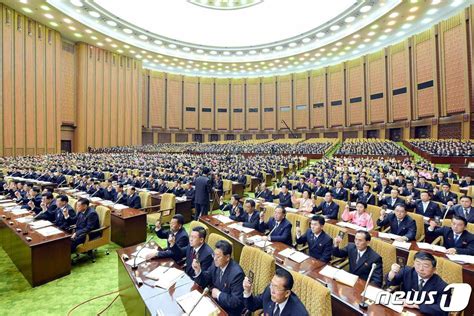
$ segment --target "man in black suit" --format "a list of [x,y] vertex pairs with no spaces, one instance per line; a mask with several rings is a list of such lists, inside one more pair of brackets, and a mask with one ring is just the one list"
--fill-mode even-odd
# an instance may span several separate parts
[[[421,252],[416,253],[414,267],[410,267],[406,266],[402,268],[396,263],[392,264],[391,270],[386,276],[386,286],[401,285],[400,290],[405,292],[420,291],[427,292],[434,291],[436,292],[434,296],[435,302],[432,304],[427,304],[423,303],[415,305],[404,304],[404,307],[416,309],[422,313],[427,315],[442,316],[448,315],[448,313],[441,310],[440,305],[441,297],[447,285],[447,283],[443,281],[439,275],[435,274],[436,270],[436,260],[432,254],[419,251]],[[429,295],[425,295],[425,301],[430,300]],[[449,301],[445,303],[449,305]]]
[[219,208],[221,210],[224,212],[228,211],[229,213],[229,217],[233,220],[239,221],[240,217],[244,214],[243,208],[240,202],[240,197],[238,194],[234,194],[231,196],[230,203],[225,205],[224,201],[223,196],[220,197]]
[[425,177],[424,176],[420,176],[419,179],[418,184],[417,182],[416,188],[420,189],[424,189],[430,192],[434,191],[433,190],[433,186],[431,184],[427,182]]
[[[192,278],[196,276],[192,266],[194,261],[198,261],[200,264],[202,270],[207,271],[211,265],[213,261],[213,251],[209,245],[205,242],[206,234],[206,230],[201,226],[195,226],[191,231],[189,235],[189,245],[184,249],[185,261],[185,270],[186,274]],[[176,242],[172,248],[172,252],[177,252],[181,251]]]
[[116,202],[115,201],[117,198],[117,193],[115,188],[113,187],[112,182],[111,180],[107,180],[107,186],[104,192],[104,196],[103,199]]
[[388,179],[384,178],[382,178],[379,185],[377,185],[375,189],[373,190],[379,194],[388,194],[391,192],[392,188],[389,184]]
[[432,200],[440,202],[446,205],[451,201],[454,205],[457,201],[457,195],[454,193],[450,191],[451,187],[452,186],[448,183],[442,183],[442,190],[435,193]]
[[174,187],[173,188],[171,192],[172,193],[177,197],[181,197],[185,194],[185,190],[181,187],[181,182],[178,180],[177,180]]
[[147,260],[148,260],[154,257],[161,258],[171,258],[175,261],[178,262],[182,260],[186,254],[186,249],[189,244],[189,238],[187,233],[183,226],[184,224],[184,217],[180,214],[175,214],[170,222],[170,230],[165,230],[161,228],[161,224],[158,220],[155,225],[155,231],[158,238],[163,239],[167,239],[167,248],[161,251],[157,251],[156,253],[151,253],[147,255]]
[[135,187],[130,187],[128,190],[128,195],[126,203],[126,205],[130,207],[130,208],[139,209],[141,208],[141,201],[138,193],[136,193],[136,191]]
[[334,187],[331,191],[332,195],[335,199],[344,201],[348,201],[348,194],[347,190],[343,187],[343,185],[341,181],[337,181],[336,184],[335,189]]
[[390,226],[390,232],[401,237],[396,240],[403,241],[408,241],[415,240],[417,230],[416,223],[411,217],[407,215],[406,209],[404,205],[398,204],[392,213],[386,215],[386,212],[383,208],[380,213],[380,217],[377,221],[377,225],[380,227]]
[[324,197],[326,193],[329,190],[325,187],[323,187],[320,180],[317,180],[315,185],[313,189],[313,192],[315,196],[317,196]]
[[474,187],[474,181],[473,181],[471,176],[467,175],[466,175],[464,179],[465,180],[460,181],[459,185],[461,188],[465,188],[470,186],[473,185]]
[[344,248],[340,250],[339,246],[342,240],[340,236],[337,236],[334,241],[333,255],[337,257],[349,257],[349,272],[358,276],[365,280],[367,280],[369,274],[373,263],[377,265],[372,275],[371,282],[380,287],[382,286],[383,276],[383,268],[381,256],[378,254],[368,245],[371,239],[370,233],[361,230],[356,232],[354,239],[354,243],[350,243]]
[[311,219],[310,229],[309,227],[303,236],[300,227],[296,227],[296,240],[297,244],[304,244],[308,243],[309,251],[309,255],[321,261],[325,262],[329,262],[331,258],[333,241],[331,237],[323,231],[325,221],[324,217],[318,215],[314,215]]
[[431,218],[440,217],[443,215],[441,210],[437,203],[430,201],[430,194],[426,191],[420,193],[420,201],[411,201],[410,197],[407,198],[407,208],[412,209],[414,208],[416,213]]
[[370,194],[371,185],[367,183],[366,182],[363,186],[363,190],[357,192],[355,201],[358,202],[362,202],[366,204],[375,205],[375,197],[371,192]]
[[187,200],[191,200],[191,208],[194,208],[195,206],[195,189],[192,187],[191,182],[187,182],[185,185],[185,190],[184,195],[185,195]]
[[379,203],[380,206],[387,206],[388,209],[394,209],[396,205],[401,204],[405,205],[405,201],[399,197],[399,193],[396,189],[392,189],[389,197],[386,197],[380,200]]
[[465,195],[460,198],[460,204],[453,206],[450,212],[452,212],[456,215],[463,217],[469,222],[467,223],[474,223],[474,209],[472,205],[472,198],[469,196]]
[[434,238],[442,235],[444,241],[443,245],[447,250],[447,254],[453,254],[474,255],[474,234],[472,234],[466,230],[467,225],[467,221],[464,217],[453,215],[451,227],[446,226],[438,227],[436,222],[432,220],[430,221],[430,225],[426,231],[426,235]]
[[301,193],[305,191],[306,190],[310,190],[309,186],[305,182],[305,178],[303,175],[301,178],[300,176],[299,182],[292,188],[295,190],[296,190]]
[[257,229],[259,225],[259,212],[255,210],[255,205],[256,207],[255,201],[249,199],[245,201],[244,206],[244,212],[237,221],[242,222],[242,226],[250,228]]
[[29,200],[26,205],[23,205],[22,208],[27,209],[31,211],[33,211],[36,209],[41,209],[42,196],[41,196],[40,192],[40,188],[36,187],[34,187],[30,190],[29,195]]
[[76,222],[76,213],[72,207],[68,204],[69,198],[65,195],[59,195],[56,199],[56,207],[57,205],[56,211],[55,218],[53,223],[59,228],[65,231],[69,231],[71,226]]
[[416,200],[420,198],[420,191],[414,187],[414,186],[413,182],[409,181],[406,184],[406,188],[402,188],[402,187],[399,188],[399,192],[401,196],[412,196],[410,197],[414,200]]
[[273,198],[279,200],[279,205],[283,206],[284,207],[292,207],[291,195],[288,191],[288,187],[284,184],[281,186],[281,190],[278,195],[274,195]]
[[115,198],[114,203],[119,204],[126,204],[127,202],[128,197],[124,190],[123,185],[124,184],[119,184],[117,187],[116,194]]
[[209,170],[205,167],[202,175],[196,178],[195,183],[195,210],[196,208],[195,216],[195,220],[198,220],[201,215],[207,215],[209,211],[210,205],[210,201],[211,181],[207,175],[208,175]]
[[194,260],[192,265],[195,275],[195,282],[203,288],[208,286],[212,287],[211,295],[229,316],[240,316],[243,308],[243,282],[245,274],[237,262],[231,259],[232,249],[232,245],[228,242],[224,240],[220,240],[215,244],[214,256],[214,260],[210,267],[206,270],[202,269],[200,262]]
[[85,198],[82,198],[77,201],[76,207],[77,213],[75,225],[76,225],[75,231],[71,237],[72,242],[71,245],[71,253],[75,252],[77,246],[85,242],[86,237],[89,233],[89,239],[92,240],[100,236],[101,232],[90,233],[100,228],[100,224],[98,215],[95,209],[89,207],[89,200]]
[[333,201],[332,193],[331,192],[327,192],[324,197],[324,201],[320,203],[320,205],[316,207],[317,206],[313,207],[313,208],[312,212],[316,214],[320,214],[324,216],[325,218],[330,219],[338,219],[339,205]]
[[252,284],[247,276],[244,280],[243,285],[244,292],[243,293],[245,307],[252,312],[263,309],[263,315],[269,315],[290,316],[294,315],[303,316],[309,316],[308,312],[303,304],[292,290],[294,282],[293,278],[290,272],[280,268],[275,271],[275,275],[272,279],[270,285],[266,287],[263,293],[257,296],[252,295]]
[[262,182],[259,186],[257,191],[255,193],[255,198],[258,199],[264,199],[266,203],[267,202],[273,202],[273,195],[270,189],[266,187],[266,183],[264,182]]
[[35,207],[33,211],[37,214],[35,217],[36,220],[47,220],[51,222],[53,222],[55,218],[56,214],[56,209],[57,207],[55,203],[53,202],[54,198],[52,194],[53,193],[48,192],[42,194],[42,201],[39,209]]
[[263,233],[268,229],[270,232],[269,236],[263,236],[262,239],[264,240],[282,242],[288,245],[292,246],[292,240],[291,231],[292,225],[286,218],[286,212],[285,208],[279,205],[275,208],[273,217],[269,219],[267,223],[264,222],[264,212],[259,212],[260,219],[258,227],[258,230]]

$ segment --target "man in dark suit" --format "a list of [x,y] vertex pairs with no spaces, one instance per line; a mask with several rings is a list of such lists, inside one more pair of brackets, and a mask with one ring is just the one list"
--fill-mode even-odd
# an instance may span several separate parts
[[371,192],[370,194],[371,185],[367,183],[366,182],[363,186],[363,190],[362,191],[358,191],[356,195],[356,202],[362,202],[366,204],[375,205],[375,197]]
[[101,232],[90,233],[93,231],[100,228],[100,224],[98,214],[93,208],[89,208],[89,199],[82,198],[77,201],[76,208],[77,212],[76,221],[75,225],[76,225],[75,231],[71,237],[72,241],[71,246],[71,252],[74,253],[78,245],[84,243],[87,235],[89,234],[90,241],[100,236]]
[[435,237],[442,236],[444,241],[443,246],[447,249],[447,253],[451,254],[474,255],[474,234],[472,234],[466,230],[467,225],[467,221],[464,217],[453,215],[451,227],[446,226],[438,227],[436,222],[431,219],[430,224],[426,232],[427,236],[435,238]]
[[215,244],[214,256],[214,260],[209,269],[205,270],[201,267],[200,262],[194,260],[192,264],[193,269],[196,276],[194,281],[203,288],[208,286],[212,287],[211,295],[229,316],[240,316],[243,308],[243,288],[244,272],[237,262],[231,259],[232,249],[232,245],[228,242],[224,240],[220,240]]
[[201,215],[207,215],[209,211],[210,205],[210,199],[211,181],[207,175],[208,175],[209,170],[205,167],[202,175],[196,178],[195,183],[195,210],[196,208],[195,216],[195,220],[198,220]]
[[320,205],[316,207],[313,207],[313,213],[323,215],[325,218],[330,219],[338,219],[339,205],[333,201],[332,193],[331,192],[327,192],[324,198],[324,201],[320,203]]
[[414,200],[416,200],[420,198],[420,191],[414,187],[414,185],[412,181],[407,181],[406,186],[406,188],[401,187],[399,188],[399,192],[401,196],[412,196],[410,197]]
[[249,200],[246,200],[244,206],[244,212],[237,221],[242,222],[242,226],[250,228],[257,229],[259,225],[259,212],[254,209],[256,205],[254,200],[247,199]]
[[164,179],[160,179],[162,178],[158,179],[157,183],[154,188],[154,190],[161,194],[167,192],[168,190],[167,186],[166,185],[163,180]]
[[34,187],[30,190],[29,195],[29,200],[26,205],[23,205],[22,208],[27,209],[33,211],[36,209],[41,209],[42,196],[41,196],[40,192],[40,188],[36,187]]
[[35,217],[36,220],[47,220],[51,222],[55,220],[57,205],[53,202],[54,198],[52,194],[53,193],[48,192],[42,194],[42,201],[38,210],[35,206],[34,211],[37,215]]
[[380,200],[379,203],[380,206],[386,205],[388,209],[394,209],[396,205],[401,204],[405,205],[405,201],[398,196],[399,194],[397,190],[396,189],[392,189],[389,197],[386,197]]
[[115,188],[113,187],[112,182],[113,181],[107,180],[107,186],[105,190],[104,191],[104,195],[103,199],[115,202],[115,201],[117,198],[117,193]]
[[[206,235],[206,231],[202,226],[198,226],[193,228],[189,235],[189,245],[184,249],[185,261],[185,270],[186,274],[193,278],[195,277],[194,270],[192,266],[195,260],[199,262],[202,270],[207,271],[211,265],[213,261],[213,251],[209,245],[205,241]],[[172,248],[173,252],[178,252],[182,250],[179,246],[175,243]]]
[[275,271],[275,275],[272,279],[270,285],[266,287],[263,293],[257,296],[252,295],[252,284],[247,276],[244,280],[243,285],[244,292],[243,293],[245,308],[252,312],[263,309],[263,315],[269,315],[290,316],[294,315],[303,316],[309,316],[308,312],[303,304],[297,296],[292,290],[294,282],[293,278],[290,272],[280,268]]
[[467,175],[466,175],[464,179],[465,180],[460,181],[459,185],[461,188],[465,188],[470,186],[473,185],[474,185],[474,181],[473,181],[471,176]]
[[69,198],[65,195],[59,195],[56,199],[56,207],[57,205],[56,211],[55,218],[53,223],[59,228],[65,231],[69,231],[71,226],[76,222],[76,213],[72,207],[68,203]]
[[299,182],[292,188],[295,190],[296,190],[301,193],[305,191],[306,190],[310,190],[309,186],[305,182],[305,178],[303,175],[299,180]]
[[[405,303],[404,307],[417,309],[422,313],[427,315],[442,316],[448,315],[448,313],[441,310],[440,305],[441,297],[447,284],[447,283],[443,281],[439,275],[435,274],[436,270],[436,260],[432,254],[419,251],[415,256],[415,262],[414,267],[410,267],[406,266],[402,268],[396,263],[392,264],[391,270],[386,276],[386,286],[401,285],[400,290],[405,292],[418,291],[428,292],[433,291],[437,291],[434,296],[435,302],[432,304],[428,304],[422,303],[418,305],[409,305]],[[425,300],[429,300],[429,296],[425,295]],[[445,303],[449,305],[449,301]]]
[[460,204],[453,206],[451,211],[456,215],[463,217],[469,222],[467,223],[474,223],[474,209],[472,205],[472,198],[469,196],[465,195],[460,198]]
[[279,200],[279,205],[283,206],[284,207],[292,207],[291,196],[292,195],[288,192],[288,188],[284,183],[281,187],[281,190],[278,195],[274,195],[273,198]]
[[175,214],[170,222],[170,230],[163,230],[159,221],[156,222],[155,227],[155,231],[158,238],[163,239],[167,239],[167,248],[163,250],[148,254],[146,259],[150,259],[154,257],[161,258],[171,258],[175,261],[178,262],[182,260],[186,254],[186,249],[189,244],[189,238],[187,233],[183,226],[184,224],[184,217],[180,214]]
[[270,189],[266,187],[266,183],[264,182],[262,182],[259,186],[258,190],[255,193],[255,198],[258,199],[256,198],[264,199],[266,203],[267,202],[273,202],[273,195]]
[[260,219],[259,223],[258,230],[263,233],[268,229],[270,232],[269,236],[263,236],[262,239],[264,240],[282,242],[288,245],[292,246],[292,240],[291,231],[292,225],[286,218],[286,212],[285,208],[280,205],[275,208],[273,217],[269,219],[268,223],[264,223],[264,212],[260,212]]
[[128,197],[124,190],[123,185],[124,184],[119,184],[117,187],[116,196],[114,202],[114,203],[119,204],[126,204],[127,202]]
[[341,249],[338,247],[342,240],[340,236],[337,236],[334,241],[333,255],[337,257],[349,257],[349,272],[358,276],[365,280],[367,280],[369,274],[373,263],[377,265],[372,275],[371,282],[380,287],[382,286],[383,276],[383,268],[381,256],[378,254],[368,245],[371,239],[370,233],[361,230],[356,232],[354,239],[354,243],[349,243],[345,248]]
[[176,181],[175,185],[172,190],[171,193],[172,193],[177,197],[181,197],[185,194],[185,190],[181,187],[181,183],[178,179],[178,181]]
[[90,195],[90,198],[95,197],[97,197],[103,199],[105,195],[105,190],[101,187],[100,182],[95,182],[92,187],[88,190],[88,194]]
[[223,196],[220,197],[219,208],[221,210],[224,212],[227,211],[229,212],[229,217],[233,220],[239,221],[240,217],[244,214],[243,208],[240,202],[240,196],[237,194],[235,194],[231,196],[230,203],[226,204],[224,202]]
[[416,201],[411,201],[410,197],[407,198],[407,208],[411,209],[414,208],[416,213],[424,216],[432,218],[436,217],[440,217],[443,215],[441,210],[437,203],[430,201],[430,197],[429,192],[425,191],[420,194],[420,200],[415,202]]
[[434,191],[433,190],[433,186],[429,183],[427,182],[425,177],[421,176],[419,178],[418,184],[417,182],[416,188],[420,189],[424,189],[430,192]]
[[313,192],[315,196],[317,196],[324,197],[328,190],[326,187],[322,186],[321,181],[319,180],[317,180],[315,185],[313,189]]
[[141,201],[139,195],[136,191],[135,187],[130,187],[128,190],[128,195],[126,203],[126,205],[130,207],[130,208],[139,209],[141,208]]
[[185,190],[184,195],[185,195],[187,200],[191,200],[191,208],[194,208],[195,206],[195,190],[192,186],[190,182],[187,182],[185,185]]
[[390,194],[392,188],[389,184],[388,179],[384,178],[382,178],[379,185],[377,185],[375,189],[373,190],[379,194]]
[[446,205],[451,201],[455,205],[457,200],[457,195],[454,193],[450,191],[451,187],[452,186],[448,183],[443,183],[442,186],[442,190],[437,192],[438,193],[434,194],[433,199],[435,201],[440,202]]
[[325,262],[329,262],[331,258],[333,241],[331,237],[323,231],[325,220],[323,216],[316,215],[311,218],[311,223],[309,228],[303,236],[300,227],[296,227],[296,240],[297,244],[304,244],[308,243],[309,251],[309,255],[321,261]]
[[335,199],[344,201],[348,201],[348,194],[347,190],[343,187],[343,185],[341,181],[337,181],[336,184],[335,189],[334,187],[331,191],[332,195]]
[[407,213],[405,206],[400,204],[396,206],[394,212],[390,214],[386,215],[385,211],[383,208],[380,213],[380,217],[377,221],[377,225],[380,227],[390,226],[390,233],[400,236],[399,241],[410,241],[415,239],[417,230],[416,223]]

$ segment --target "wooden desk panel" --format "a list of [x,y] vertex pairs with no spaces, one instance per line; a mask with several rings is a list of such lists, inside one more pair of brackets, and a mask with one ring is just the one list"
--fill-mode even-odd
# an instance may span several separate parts
[[112,209],[111,216],[111,240],[121,246],[126,247],[145,242],[146,238],[146,213],[140,210],[133,209],[129,208],[130,209],[116,210]]

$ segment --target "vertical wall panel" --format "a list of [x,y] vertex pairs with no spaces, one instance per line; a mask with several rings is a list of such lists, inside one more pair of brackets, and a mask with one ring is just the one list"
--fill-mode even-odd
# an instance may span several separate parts
[[387,92],[389,96],[389,102],[391,110],[390,117],[391,115],[391,121],[406,120],[409,118],[409,110],[411,106],[410,95],[411,90],[410,85],[409,55],[408,46],[408,39],[402,42],[389,47],[389,91]]
[[26,135],[25,130],[25,67],[24,30],[24,18],[20,14],[14,13],[14,56],[15,60],[14,67],[14,102],[15,120],[14,124],[15,142],[15,155],[25,155],[25,139]]
[[277,84],[278,98],[277,96],[278,103],[277,112],[278,114],[277,119],[277,123],[278,129],[283,130],[287,130],[287,128],[283,121],[288,125],[290,129],[293,129],[293,111],[292,98],[293,100],[292,91],[292,77],[293,76],[289,75],[277,77]]
[[15,140],[14,135],[15,137],[14,121],[15,123],[14,110],[14,54],[13,50],[14,32],[14,11],[4,7],[3,12],[3,50],[2,66],[3,70],[3,121],[4,125],[3,129],[4,133],[4,155],[9,156],[14,154]]
[[277,111],[276,104],[276,77],[266,77],[262,79],[262,118],[263,130],[276,130],[277,128],[276,120],[277,116],[276,111]]
[[293,102],[294,124],[294,129],[308,129],[310,125],[309,124],[309,117],[310,119],[309,110],[309,89],[308,72],[296,74],[293,77],[293,84],[294,88],[293,93]]
[[199,111],[200,123],[200,130],[214,130],[214,79],[210,78],[200,78],[200,107]]
[[61,124],[62,120],[61,95],[61,89],[60,91],[61,83],[61,66],[62,44],[61,36],[58,32],[54,32],[54,43],[55,65],[54,70],[55,78],[54,89],[55,93],[54,104],[54,110],[55,114],[54,121],[55,119],[54,125],[55,129],[54,132],[55,148],[55,152],[61,152]]
[[326,69],[319,69],[311,72],[311,78],[310,76],[311,84],[311,109],[312,113],[310,125],[311,128],[318,128],[325,127],[327,121],[326,118]]
[[245,79],[233,79],[231,82],[231,107],[229,115],[231,120],[231,124],[230,129],[236,131],[244,130],[245,110]]
[[250,131],[259,130],[262,128],[260,122],[261,117],[263,117],[263,108],[261,108],[261,95],[260,78],[250,78],[246,80],[246,104],[245,117],[246,115],[245,124],[245,129]]
[[364,124],[365,112],[365,90],[364,69],[363,58],[359,58],[354,60],[348,61],[346,64],[346,82],[347,92],[346,105],[348,118],[348,122],[349,126],[354,125],[359,125]]
[[194,77],[184,77],[184,106],[183,110],[184,120],[184,124],[183,128],[186,130],[198,130],[199,104],[198,92],[199,82],[198,78]]
[[378,123],[385,122],[386,108],[386,82],[385,59],[385,50],[380,51],[372,54],[367,55],[367,98],[370,116],[369,117],[369,123]]
[[229,123],[230,115],[229,101],[230,95],[229,94],[230,83],[229,79],[215,79],[215,90],[216,88],[215,97],[215,118],[216,130],[221,131],[225,131],[230,129]]
[[124,65],[125,71],[124,76],[125,74],[125,90],[124,88],[125,93],[124,112],[125,120],[124,125],[125,131],[124,140],[124,144],[132,144],[132,136],[131,138],[133,132],[132,127],[132,123],[134,120],[134,116],[132,104],[132,89],[131,91],[132,83],[132,60],[127,57]]
[[97,49],[95,59],[95,100],[94,119],[93,124],[95,125],[94,146],[95,148],[99,148],[103,146],[102,132],[103,126],[103,108],[104,76],[104,51],[101,49]]
[[167,102],[166,106],[167,114],[167,129],[181,129],[182,115],[182,76],[167,74]]
[[341,64],[329,67],[328,68],[328,109],[329,127],[336,126],[345,126],[345,114],[344,107],[345,109],[344,88],[344,64]]
[[125,113],[125,81],[126,63],[127,57],[123,56],[119,56],[119,67],[118,72],[119,70],[118,79],[118,116],[118,145],[122,147],[125,143],[125,120],[127,119]]
[[46,114],[46,105],[45,92],[46,88],[45,75],[45,69],[46,65],[45,60],[45,29],[42,25],[36,24],[36,136],[37,154],[42,154],[46,153],[46,126],[45,122]]
[[118,80],[119,72],[119,56],[115,54],[112,54],[111,59],[111,75],[110,106],[110,118],[111,122],[110,135],[110,146],[118,146],[118,111],[119,113],[118,104],[118,98],[119,84]]
[[45,28],[45,36],[46,34],[45,42],[46,52],[45,57],[45,62],[46,66],[45,70],[46,74],[45,80],[46,94],[46,131],[47,153],[54,153],[56,145],[56,130],[55,101],[55,79],[54,40],[53,32],[51,29]]
[[165,128],[165,74],[160,72],[151,71],[149,79],[150,81],[150,94],[149,92],[150,111],[149,115],[150,117],[150,124],[152,128]]
[[[36,80],[34,71],[26,71],[25,76],[25,116],[26,118],[25,125],[27,135],[26,140],[26,155],[34,155],[36,152],[36,140],[34,134],[36,130],[36,114],[35,112],[36,96],[35,92]],[[31,70],[36,68],[35,60],[35,22],[30,20],[25,22],[27,27],[25,30],[25,69]],[[28,31],[28,25],[30,29]]]
[[151,88],[149,85],[149,78],[151,71],[147,70],[143,70],[142,75],[141,73],[142,79],[142,83],[143,87],[141,90],[142,105],[143,109],[142,114],[142,118],[143,126],[147,128],[150,128],[150,111],[148,101],[149,103],[149,94],[147,93],[151,92]]
[[111,58],[112,54],[108,51],[104,51],[103,58],[103,122],[102,127],[103,139],[103,147],[110,147],[110,137],[111,131],[110,133],[111,123],[111,106],[110,102],[111,94]]

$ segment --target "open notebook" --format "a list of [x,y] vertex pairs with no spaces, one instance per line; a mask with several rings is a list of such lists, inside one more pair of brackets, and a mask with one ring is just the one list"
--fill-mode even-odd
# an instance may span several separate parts
[[[209,297],[205,296],[199,301],[201,294],[197,290],[193,290],[193,291],[186,294],[176,299],[177,302],[184,311],[188,316],[194,315],[195,316],[200,316],[217,315],[219,311],[218,307],[215,305]],[[199,302],[193,311],[193,308],[198,301]],[[190,315],[191,309],[192,313]]]
[[344,270],[335,268],[329,265],[326,265],[319,273],[327,277],[349,286],[354,287],[354,286],[358,279],[358,276],[350,273]]

